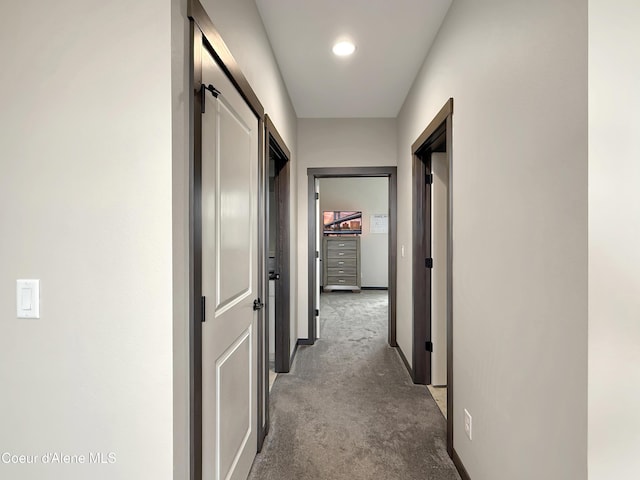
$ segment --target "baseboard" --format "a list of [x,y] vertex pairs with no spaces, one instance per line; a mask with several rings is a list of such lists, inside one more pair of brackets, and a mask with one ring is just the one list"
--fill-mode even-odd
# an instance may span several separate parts
[[456,468],[462,479],[463,480],[471,480],[471,478],[455,449],[454,447],[453,452],[452,459]]
[[395,348],[404,364],[412,380],[413,380],[413,371],[400,346],[395,346],[392,348]]
[[299,345],[306,346],[310,346],[315,344],[315,341],[310,339],[298,339],[297,342],[296,346],[301,346]]
[[[383,291],[387,291],[390,289],[387,287],[369,287],[371,286],[366,287],[362,286],[364,287],[360,287],[360,290],[366,290]],[[320,290],[321,293],[325,293],[324,287],[322,286],[321,285]],[[331,291],[336,291],[334,290],[328,290],[326,293],[331,293]],[[347,291],[349,290],[348,288]]]
[[290,358],[289,364],[290,370],[293,365],[298,349],[299,344],[300,343],[296,342],[293,352],[290,357]]

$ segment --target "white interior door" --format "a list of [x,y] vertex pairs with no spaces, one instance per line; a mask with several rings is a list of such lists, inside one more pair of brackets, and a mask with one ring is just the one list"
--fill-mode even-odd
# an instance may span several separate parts
[[433,153],[431,157],[431,168],[433,175],[433,183],[431,187],[432,199],[431,206],[432,210],[431,215],[432,222],[431,235],[433,265],[431,287],[431,337],[433,344],[433,352],[431,358],[431,383],[435,386],[447,386],[447,333],[446,329],[447,309],[447,260],[448,238],[448,188],[449,178],[448,155],[444,153]]
[[202,326],[202,412],[203,480],[246,479],[256,452],[257,440],[257,314],[253,309],[253,301],[258,295],[257,288],[258,120],[212,57],[204,50],[202,64],[203,84],[212,86],[220,92],[217,97],[206,91],[202,128],[202,291],[206,298],[205,321]]

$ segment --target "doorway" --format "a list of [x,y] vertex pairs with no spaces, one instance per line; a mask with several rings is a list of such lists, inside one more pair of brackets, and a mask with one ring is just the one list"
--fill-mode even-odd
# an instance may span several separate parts
[[390,346],[397,347],[396,336],[396,286],[397,252],[397,167],[336,167],[334,168],[311,168],[307,169],[308,179],[308,279],[309,283],[308,296],[308,338],[299,341],[300,344],[313,345],[318,338],[318,329],[320,278],[319,259],[321,255],[322,246],[321,242],[320,227],[318,220],[320,212],[318,189],[319,179],[330,178],[376,177],[386,177],[388,181],[388,257],[387,286],[389,292],[388,325],[388,342]]
[[412,375],[415,383],[429,385],[446,383],[447,451],[455,459],[453,444],[453,364],[452,260],[452,129],[453,99],[449,99],[437,115],[412,145],[413,167],[413,294],[413,361]]
[[267,310],[269,318],[269,333],[274,333],[269,338],[270,345],[269,349],[270,359],[275,373],[288,373],[290,369],[290,206],[290,151],[272,122],[269,116],[265,115],[266,142],[269,177],[269,192],[267,204],[267,222],[268,279],[270,283],[270,297],[273,297],[272,309]]
[[[316,243],[320,247],[316,276],[319,286],[316,303],[319,311],[316,333],[317,338],[336,340],[350,331],[354,334],[368,335],[375,330],[377,334],[386,336],[388,301],[388,265],[389,251],[388,244],[389,230],[388,177],[332,177],[318,179],[319,206],[317,216],[318,225]],[[352,312],[347,323],[351,329],[344,326],[340,327],[341,335],[336,335],[338,318],[344,318],[346,310]],[[367,318],[363,325],[358,323],[359,318]],[[384,318],[384,332],[379,322]],[[377,326],[372,330],[366,325]]]
[[265,319],[263,327],[263,348],[261,352],[264,367],[260,391],[262,401],[261,414],[261,429],[259,437],[259,451],[269,428],[269,392],[278,373],[289,373],[291,360],[290,321],[290,161],[291,153],[269,116],[265,114],[265,184],[264,189],[266,193],[265,210],[265,250],[267,254],[266,284],[267,288]]

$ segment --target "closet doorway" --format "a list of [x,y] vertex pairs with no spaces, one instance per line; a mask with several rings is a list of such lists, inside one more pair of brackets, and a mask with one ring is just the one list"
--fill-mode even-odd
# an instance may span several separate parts
[[[451,97],[412,145],[413,251],[413,360],[412,376],[415,383],[442,387],[446,386],[445,395],[447,426],[447,451],[458,465],[453,445],[453,297],[453,237],[452,233],[453,219],[452,197],[453,187],[452,141],[453,123],[453,101]],[[439,395],[432,389],[435,398]]]
[[291,361],[291,344],[290,325],[291,321],[290,292],[291,285],[290,274],[290,152],[269,116],[265,115],[265,171],[263,187],[265,194],[265,228],[266,276],[265,283],[267,287],[266,298],[265,321],[262,327],[264,341],[260,345],[259,354],[265,367],[261,372],[261,378],[259,391],[261,400],[259,450],[269,429],[269,393],[277,374],[289,372]]

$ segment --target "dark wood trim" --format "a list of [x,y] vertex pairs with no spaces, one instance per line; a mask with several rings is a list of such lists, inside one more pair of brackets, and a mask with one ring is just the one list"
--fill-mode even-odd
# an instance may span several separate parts
[[253,111],[259,119],[264,116],[264,108],[241,70],[232,54],[211,20],[205,9],[202,5],[199,0],[189,0],[188,7],[188,17],[196,23],[203,35],[203,42],[208,45],[209,49],[216,60]]
[[307,344],[314,345],[316,338],[315,311],[316,307],[315,302],[316,277],[315,273],[316,255],[315,241],[316,239],[316,227],[313,220],[316,212],[315,203],[315,181],[316,177],[313,175],[308,175],[308,235],[308,321]]
[[386,177],[390,180],[388,185],[389,199],[389,267],[388,272],[389,278],[388,341],[390,346],[397,347],[396,336],[397,292],[397,167],[324,167],[324,168],[307,168],[308,182],[308,315],[308,338],[305,344],[313,345],[316,339],[315,316],[315,297],[314,293],[316,288],[315,281],[315,240],[316,236],[315,211],[315,181],[319,178],[364,177]]
[[405,355],[400,346],[395,346],[397,347],[394,347],[401,359],[408,372],[408,373],[411,378],[413,374],[412,369]]
[[[258,232],[257,285],[258,297],[266,301],[268,296],[268,285],[266,267],[268,251],[267,252],[266,217],[266,201],[268,193],[268,165],[264,165],[266,161],[265,150],[265,130],[263,118],[258,118],[258,165]],[[261,451],[268,429],[268,390],[269,386],[268,369],[268,321],[267,310],[263,308],[257,312],[258,318],[257,323],[258,327],[257,352],[258,357],[257,378],[258,409],[257,416],[257,452]],[[263,409],[263,398],[266,404]]]
[[450,98],[436,115],[433,119],[412,145],[411,150],[413,154],[417,153],[427,142],[427,141],[433,134],[439,128],[445,123],[447,118],[453,115],[453,98]]
[[[412,145],[413,167],[413,255],[414,283],[413,306],[414,315],[413,322],[415,331],[420,331],[422,325],[430,331],[430,321],[428,326],[424,320],[428,316],[430,320],[430,306],[424,302],[425,296],[422,292],[426,291],[427,283],[418,272],[424,270],[422,263],[426,257],[426,247],[419,233],[427,230],[423,229],[425,221],[431,222],[431,208],[423,194],[424,176],[430,169],[430,157],[433,152],[446,152],[449,164],[449,175],[448,194],[449,198],[447,258],[447,405],[447,451],[453,459],[455,451],[453,447],[454,415],[453,340],[454,331],[453,316],[453,176],[453,98],[450,98]],[[422,355],[415,356],[415,345],[423,342],[414,339],[414,369],[423,362],[421,356],[427,356],[421,344],[417,350]]]
[[193,93],[190,97],[190,110],[192,117],[190,130],[189,199],[189,288],[190,295],[189,310],[189,396],[190,448],[190,480],[200,480],[202,476],[202,312],[201,308],[202,282],[202,244],[201,201],[202,115],[195,105],[199,105],[199,90],[202,83],[202,32],[190,22],[192,67],[190,73],[190,77]]
[[[447,412],[454,412],[454,405],[453,401],[454,395],[453,366],[453,339],[454,335],[453,314],[453,212],[454,208],[453,199],[453,119],[451,114],[446,118],[446,130],[447,134],[446,143],[446,149],[449,166],[449,182],[448,187],[449,203],[448,226],[447,263],[447,317],[446,321],[447,325],[447,381],[448,385],[447,400]],[[451,456],[454,452],[453,443],[453,415],[448,415],[447,420],[447,446]]]
[[259,313],[259,320],[258,355],[258,368],[257,372],[258,382],[258,428],[257,451],[261,452],[269,427],[269,293],[268,270],[267,265],[269,249],[269,225],[268,221],[269,207],[268,197],[269,193],[269,158],[268,135],[266,131],[266,120],[263,120],[260,130],[262,141],[260,142],[262,155],[258,177],[259,193],[258,192],[259,206],[258,212],[259,220],[259,240],[258,277],[265,286],[264,290],[259,288],[260,296],[266,306]]
[[290,287],[291,283],[290,278],[290,151],[269,116],[265,114],[266,149],[265,156],[271,155],[270,148],[274,151],[276,163],[275,168],[275,194],[277,234],[276,255],[276,270],[280,277],[276,282],[276,308],[275,329],[276,333],[275,344],[275,371],[279,373],[288,373],[291,365],[290,352],[291,345],[290,334]]
[[397,323],[397,243],[398,245],[397,220],[398,203],[397,196],[397,169],[389,175],[388,189],[389,221],[389,236],[388,241],[389,245],[388,256],[388,271],[389,273],[388,286],[390,292],[389,307],[388,340],[389,345],[393,347],[397,347],[396,327]]
[[296,357],[298,350],[299,345],[300,347],[300,343],[298,342],[296,342],[292,353],[291,354],[290,359],[291,357],[291,365],[293,365],[293,363]]
[[452,449],[451,457],[458,472],[462,479],[463,480],[472,480],[464,465],[458,454],[455,449]]
[[272,137],[277,147],[280,151],[282,156],[286,157],[287,161],[291,158],[291,153],[285,142],[268,114],[265,114],[265,122],[267,133]]
[[332,167],[308,168],[307,171],[308,175],[312,175],[318,178],[330,178],[353,177],[388,177],[391,175],[396,173],[397,167]]

